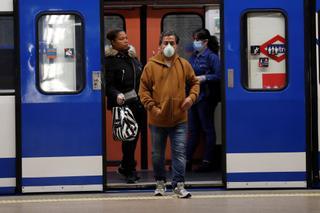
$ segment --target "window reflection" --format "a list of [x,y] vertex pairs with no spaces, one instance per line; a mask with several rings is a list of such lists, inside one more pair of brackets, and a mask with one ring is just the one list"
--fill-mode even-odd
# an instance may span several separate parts
[[75,92],[80,90],[83,86],[82,45],[82,24],[80,18],[75,15],[45,15],[40,18],[38,24],[39,50],[39,81],[41,89],[46,92]]
[[246,40],[247,39],[245,51],[247,60],[245,61],[247,68],[244,72],[245,80],[245,85],[248,89],[263,90],[276,90],[283,89],[287,83],[287,76],[286,63],[287,53],[286,28],[285,16],[279,12],[251,12],[246,15],[246,27],[247,31]]

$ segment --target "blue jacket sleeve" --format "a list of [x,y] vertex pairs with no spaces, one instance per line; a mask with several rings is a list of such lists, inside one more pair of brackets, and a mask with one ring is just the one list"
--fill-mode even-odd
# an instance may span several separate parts
[[221,75],[220,62],[219,57],[215,54],[213,53],[208,56],[208,62],[210,67],[210,71],[205,75],[206,77],[206,81],[217,81],[221,80]]

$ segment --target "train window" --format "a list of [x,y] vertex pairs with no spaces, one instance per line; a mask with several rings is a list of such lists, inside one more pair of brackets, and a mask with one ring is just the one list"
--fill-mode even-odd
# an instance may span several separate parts
[[180,38],[179,46],[180,46],[179,50],[178,51],[179,55],[185,58],[189,57],[184,50],[184,46],[185,47],[191,44],[192,40],[192,32],[204,26],[204,22],[203,17],[198,14],[188,14],[184,13],[180,14],[174,13],[176,14],[168,14],[163,17],[162,22],[162,31],[172,30],[176,32]]
[[15,68],[14,64],[15,60],[14,41],[14,23],[13,16],[0,16],[0,68],[1,66],[0,73],[0,91],[3,92],[11,92],[11,90],[14,90]]
[[[104,18],[104,30],[105,34],[109,31],[113,29],[120,29],[125,30],[125,20],[123,16],[117,14],[115,15],[105,15]],[[110,44],[109,40],[105,38],[105,45],[110,45]]]
[[280,90],[286,87],[287,83],[287,53],[286,30],[286,19],[282,12],[272,11],[274,12],[250,12],[245,14],[243,21],[244,42],[242,46],[243,58],[242,57],[243,70],[242,74],[244,87],[251,90]]
[[78,15],[65,14],[53,15],[42,15],[38,20],[38,47],[39,69],[38,78],[40,89],[46,93],[70,93],[79,92],[84,86],[84,70],[83,47],[83,27],[81,19]]

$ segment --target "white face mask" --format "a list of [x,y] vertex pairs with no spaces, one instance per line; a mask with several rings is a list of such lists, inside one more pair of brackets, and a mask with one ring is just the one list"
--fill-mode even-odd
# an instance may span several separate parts
[[174,50],[173,46],[170,45],[170,43],[164,48],[163,53],[167,58],[169,58],[173,56],[175,52],[175,48]]

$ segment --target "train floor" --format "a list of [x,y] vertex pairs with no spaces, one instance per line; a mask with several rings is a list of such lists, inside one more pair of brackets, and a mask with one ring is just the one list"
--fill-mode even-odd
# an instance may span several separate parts
[[[124,188],[153,188],[155,183],[153,175],[153,171],[147,170],[142,170],[137,172],[137,175],[141,178],[136,183],[132,184],[127,184],[123,176],[122,176],[115,171],[107,171],[107,188],[111,189]],[[186,172],[186,185],[189,187],[221,187],[223,183],[222,180],[222,171],[214,171],[210,172],[201,173],[191,172]],[[167,181],[169,186],[171,180],[171,174],[168,170],[167,175],[168,179]]]
[[229,191],[223,190],[200,191],[192,190],[192,199],[179,199],[173,196],[172,192],[168,192],[166,196],[160,197],[152,196],[153,191],[149,190],[138,190],[138,192],[121,191],[123,192],[110,191],[105,193],[58,194],[40,195],[1,196],[0,197],[0,213],[7,213],[17,212],[30,213],[62,213],[66,212],[89,213],[104,213],[108,212],[127,213],[132,213],[151,212],[155,213],[172,212],[180,212],[189,213],[193,212],[200,213],[214,212],[219,213],[234,213],[238,212],[249,213],[310,213],[318,213],[320,210],[320,190],[269,190],[253,191],[248,190],[244,191],[236,190]]

